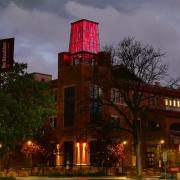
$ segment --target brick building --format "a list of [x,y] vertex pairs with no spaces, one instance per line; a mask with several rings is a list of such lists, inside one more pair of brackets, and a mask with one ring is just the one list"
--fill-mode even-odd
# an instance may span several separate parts
[[[94,73],[97,69],[104,78],[108,78],[108,74],[109,72],[107,66],[110,62],[110,56],[105,52],[100,52],[99,49],[98,23],[84,19],[71,24],[71,30],[69,52],[62,52],[58,54],[58,79],[53,82],[57,85],[53,87],[57,93],[57,107],[58,111],[57,116],[53,120],[55,125],[55,129],[57,141],[56,150],[56,166],[67,165],[90,165],[94,164],[93,154],[94,148],[93,142],[97,141],[98,135],[97,131],[93,125],[92,127],[93,122],[104,116],[105,112],[115,119],[118,118],[115,112],[109,108],[98,108],[98,101],[92,105],[90,99],[93,94],[93,98],[102,92],[97,88],[93,81]],[[168,150],[168,162],[170,166],[180,163],[180,94],[180,90],[176,89],[171,89],[155,84],[147,89],[147,94],[152,94],[155,96],[147,101],[150,109],[157,114],[157,116],[152,117],[147,121],[142,123],[143,136],[142,141],[142,149],[143,167],[162,167],[162,153],[166,150]],[[131,137],[125,133],[122,137],[116,137],[123,142],[123,140],[127,142],[126,148],[127,154],[123,162],[125,167],[134,165],[133,159],[134,159],[132,147],[133,143]],[[113,96],[114,102],[119,101],[121,106],[125,106],[116,91],[111,90],[111,96]],[[157,118],[158,114],[163,116],[163,121],[161,118]]]

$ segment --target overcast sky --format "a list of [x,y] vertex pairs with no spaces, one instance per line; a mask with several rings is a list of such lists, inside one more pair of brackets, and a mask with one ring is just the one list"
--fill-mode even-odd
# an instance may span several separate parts
[[24,62],[28,63],[29,72],[38,72],[52,74],[55,79],[57,76],[57,52],[68,51],[70,27],[71,22],[84,18],[99,22],[100,43],[101,47],[105,45],[111,45],[116,44],[125,37],[132,36],[137,40],[145,44],[151,44],[156,48],[160,48],[166,53],[166,57],[164,59],[169,65],[169,71],[172,76],[180,76],[180,0],[0,0],[0,39],[14,37],[15,39],[15,60],[19,62]]

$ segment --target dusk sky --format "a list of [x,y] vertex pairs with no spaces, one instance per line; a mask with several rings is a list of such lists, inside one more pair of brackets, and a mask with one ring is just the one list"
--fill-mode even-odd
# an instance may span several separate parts
[[124,38],[130,36],[143,43],[152,45],[156,48],[159,48],[166,53],[164,60],[169,66],[169,73],[175,77],[180,75],[180,0],[0,0],[0,39],[14,37],[15,39],[15,61],[28,63],[28,68],[29,72],[36,72],[52,74],[55,79],[57,76],[57,52],[68,51],[70,27],[70,23],[83,18],[98,22],[99,22],[100,44],[102,48],[105,45],[115,45]]

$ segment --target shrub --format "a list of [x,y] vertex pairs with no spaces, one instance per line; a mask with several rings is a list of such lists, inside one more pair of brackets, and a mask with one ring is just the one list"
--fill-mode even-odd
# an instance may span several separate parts
[[16,178],[14,177],[0,177],[0,180],[16,180]]
[[55,171],[51,172],[48,174],[48,177],[59,177],[63,175],[59,172]]

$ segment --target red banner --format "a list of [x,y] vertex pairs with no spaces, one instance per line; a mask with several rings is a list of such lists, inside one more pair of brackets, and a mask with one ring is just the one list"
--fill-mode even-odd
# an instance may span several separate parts
[[0,69],[3,70],[8,70],[12,68],[14,59],[14,38],[10,38],[6,39],[0,39]]

